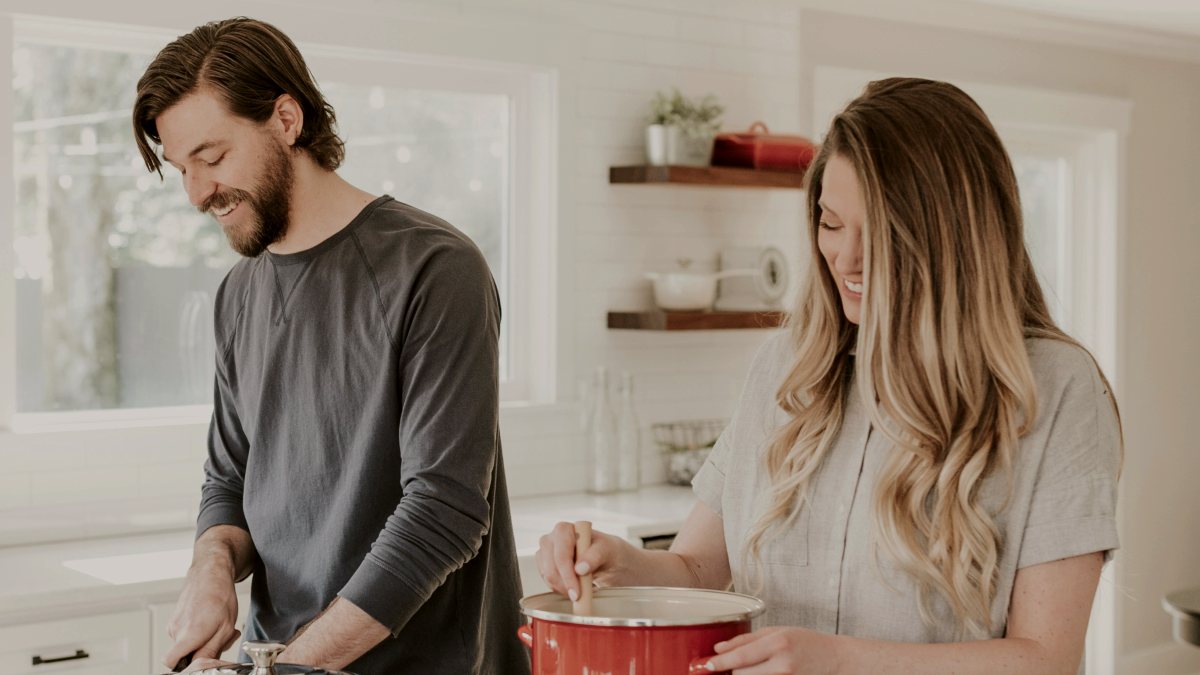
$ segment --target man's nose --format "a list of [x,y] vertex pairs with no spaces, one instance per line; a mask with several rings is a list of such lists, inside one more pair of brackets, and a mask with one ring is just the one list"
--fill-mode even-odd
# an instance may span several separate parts
[[202,176],[200,172],[193,172],[183,176],[184,186],[191,204],[198,209],[211,197],[216,190],[216,183],[208,178]]

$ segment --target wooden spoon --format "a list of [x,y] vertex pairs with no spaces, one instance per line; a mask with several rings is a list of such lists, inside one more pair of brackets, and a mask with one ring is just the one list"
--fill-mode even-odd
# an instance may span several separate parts
[[[593,593],[592,574],[580,575],[580,593],[578,599],[573,604],[573,612],[577,615],[589,616],[593,614],[592,601]],[[591,545],[592,531],[592,523],[588,521],[576,521],[574,525],[576,536],[576,545],[575,558],[577,562]]]

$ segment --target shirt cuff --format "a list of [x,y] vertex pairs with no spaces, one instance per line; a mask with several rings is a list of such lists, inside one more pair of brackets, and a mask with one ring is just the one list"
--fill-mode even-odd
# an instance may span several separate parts
[[1113,515],[1103,515],[1055,521],[1027,527],[1017,565],[1017,569],[1095,552],[1104,552],[1105,563],[1111,560],[1113,551],[1119,549],[1119,540]]
[[699,500],[720,516],[722,513],[722,497],[724,488],[725,476],[711,460],[706,460],[693,479],[692,484],[693,490]]
[[209,529],[218,525],[232,525],[249,532],[249,527],[240,504],[230,503],[216,503],[206,505],[200,513],[197,519],[196,534],[197,539]]
[[392,574],[376,563],[368,555],[338,595],[355,605],[381,624],[388,628],[395,637],[427,599],[425,595],[410,587],[401,579]]

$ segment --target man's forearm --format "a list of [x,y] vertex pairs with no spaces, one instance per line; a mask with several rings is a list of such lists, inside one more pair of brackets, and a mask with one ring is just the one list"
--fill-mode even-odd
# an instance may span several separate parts
[[294,663],[334,670],[341,670],[391,635],[389,629],[348,600],[339,597],[315,620],[302,629],[279,658],[279,663]]
[[235,583],[245,578],[252,572],[255,555],[252,541],[248,532],[238,527],[230,525],[217,525],[206,530],[196,541],[193,554],[192,569],[210,572],[228,572]]

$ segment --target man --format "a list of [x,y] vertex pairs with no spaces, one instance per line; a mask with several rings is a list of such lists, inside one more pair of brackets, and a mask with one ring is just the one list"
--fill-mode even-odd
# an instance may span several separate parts
[[202,25],[163,48],[139,81],[132,121],[147,169],[162,172],[155,145],[162,144],[162,159],[180,171],[191,204],[218,219],[232,247],[243,256],[220,286],[215,304],[216,394],[193,560],[169,633],[177,641],[165,658],[169,667],[193,655],[192,669],[210,666],[237,639],[235,582],[253,573],[247,638],[288,642],[280,661],[375,675],[398,673],[497,674],[529,673],[528,657],[517,639],[520,586],[498,434],[498,294],[483,257],[467,237],[447,223],[411,206],[359,190],[334,173],[344,156],[333,115],[294,44],[280,30],[259,21],[238,18]]

